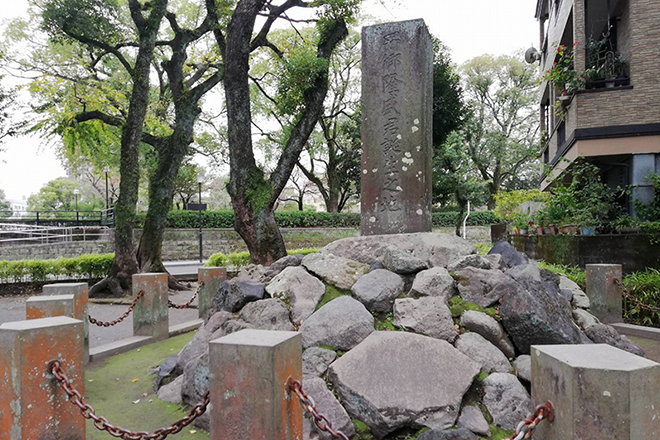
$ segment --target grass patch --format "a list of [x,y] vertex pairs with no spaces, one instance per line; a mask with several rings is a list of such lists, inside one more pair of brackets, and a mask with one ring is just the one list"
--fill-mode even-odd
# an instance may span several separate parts
[[481,440],[501,440],[510,438],[514,433],[514,431],[507,430],[491,424],[490,426],[491,432],[491,436],[487,439],[481,438]]
[[[142,347],[110,358],[103,362],[90,365],[85,371],[85,397],[87,402],[94,407],[98,415],[105,416],[111,423],[131,430],[152,432],[156,429],[167,426],[186,415],[187,411],[184,407],[163,402],[158,399],[153,387],[153,377],[147,374],[167,358],[176,354],[193,337],[192,332]],[[189,425],[175,438],[197,440],[210,440],[209,434]],[[87,440],[107,440],[114,438],[107,433],[98,431],[90,420],[87,420]]]
[[325,293],[319,304],[317,305],[316,310],[320,309],[323,306],[329,302],[339,297],[344,296],[350,296],[350,292],[346,292],[338,289],[330,285],[326,285]]
[[559,264],[550,264],[539,260],[539,266],[543,269],[548,270],[553,273],[566,275],[566,277],[578,284],[582,290],[586,290],[586,271],[578,267]]
[[482,312],[487,314],[495,319],[499,319],[499,316],[495,308],[485,308],[476,304],[469,302],[464,300],[458,296],[455,296],[449,299],[449,307],[453,318],[458,318],[466,311],[470,310]]
[[375,324],[375,329],[378,331],[395,331],[400,330],[394,326],[393,321],[393,312],[388,313],[374,314]]
[[483,243],[478,243],[474,244],[474,245],[477,250],[477,254],[483,256],[487,255],[490,250],[492,249],[493,245],[492,243],[488,243],[482,242]]

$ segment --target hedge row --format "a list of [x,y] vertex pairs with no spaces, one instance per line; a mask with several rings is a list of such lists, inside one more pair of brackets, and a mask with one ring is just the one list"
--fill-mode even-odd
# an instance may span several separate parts
[[[230,254],[216,253],[212,255],[206,265],[210,267],[232,267],[239,268],[247,265],[251,263],[250,255],[249,252],[239,252]],[[308,248],[303,249],[299,249],[287,251],[288,255],[300,254],[305,255],[318,252],[318,249]]]
[[[337,227],[360,228],[360,213],[336,213],[305,211],[291,211],[289,212],[275,212],[275,218],[278,225],[285,228],[304,227],[319,227],[332,228]],[[234,219],[233,211],[227,210],[223,211],[202,211],[202,228],[232,228]],[[166,227],[171,228],[199,228],[199,213],[195,211],[183,211],[179,210],[169,212]],[[467,225],[488,225],[498,223],[496,218],[491,211],[475,211],[470,214]],[[433,216],[433,225],[437,227],[450,227],[455,225],[458,212],[435,212]],[[145,214],[138,214],[138,222],[141,227],[144,223]]]
[[0,283],[33,282],[44,282],[62,276],[68,279],[94,279],[104,277],[109,271],[114,259],[114,254],[91,254],[73,258],[60,258],[53,260],[36,260],[0,261]]

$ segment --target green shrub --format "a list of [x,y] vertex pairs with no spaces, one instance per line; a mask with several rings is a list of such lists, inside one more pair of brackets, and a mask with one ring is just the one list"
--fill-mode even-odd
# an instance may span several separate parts
[[516,190],[505,192],[500,192],[494,196],[496,207],[493,213],[498,220],[509,222],[512,220],[512,216],[516,213],[521,204],[530,201],[547,203],[551,196],[549,193],[543,192],[537,189],[532,189],[530,190]]
[[[308,228],[313,227],[336,228],[342,227],[349,228],[360,228],[360,214],[347,212],[337,213],[306,211],[276,211],[274,215],[278,226],[285,228]],[[183,228],[194,229],[199,227],[199,211],[190,211],[177,210],[168,212],[166,227],[171,228]],[[233,228],[234,216],[233,211],[226,210],[224,211],[202,211],[202,228]],[[499,223],[491,211],[472,211],[468,220],[468,225],[487,225]],[[433,212],[433,225],[437,227],[454,226],[458,212]],[[145,214],[140,212],[137,216],[138,227],[144,227]]]
[[[251,264],[251,260],[249,252],[240,252],[228,254],[218,253],[212,254],[205,266],[212,267],[229,267],[227,266],[240,267]],[[306,248],[287,251],[288,255],[300,254],[305,255],[318,252],[318,249],[310,248]]]
[[575,282],[582,290],[586,290],[586,274],[585,270],[575,266],[571,266],[559,264],[551,264],[541,261],[540,260],[539,264],[542,269],[546,269],[554,273],[567,275],[565,276]]
[[[467,220],[467,225],[472,226],[485,226],[499,223],[492,211],[472,211]],[[433,227],[454,227],[456,224],[458,212],[433,212],[432,217]]]
[[30,282],[44,282],[57,277],[62,276],[71,279],[92,279],[104,277],[109,271],[114,259],[114,254],[105,254],[103,255],[93,254],[72,258],[60,258],[53,260],[30,260],[8,261],[0,261],[0,282],[5,283]]
[[[631,273],[623,277],[623,285],[628,289],[632,296],[643,304],[655,307],[660,307],[660,270],[649,268],[642,272]],[[624,297],[624,321],[635,324],[649,326],[660,327],[660,313],[653,312],[645,309],[638,304]]]

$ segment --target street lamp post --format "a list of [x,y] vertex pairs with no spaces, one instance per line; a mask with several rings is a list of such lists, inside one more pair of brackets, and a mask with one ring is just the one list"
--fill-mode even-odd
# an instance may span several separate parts
[[79,219],[78,200],[78,196],[80,192],[78,189],[74,189],[73,192],[75,197],[75,201],[76,219],[76,225],[80,224],[79,223]]
[[105,195],[106,207],[106,211],[109,210],[109,200],[108,181],[108,174],[110,170],[110,168],[106,166],[104,169],[105,175]]
[[203,260],[203,256],[202,233],[203,235],[202,228],[202,201],[201,196],[202,176],[198,175],[197,179],[198,185],[198,201],[199,223],[199,260],[201,264]]

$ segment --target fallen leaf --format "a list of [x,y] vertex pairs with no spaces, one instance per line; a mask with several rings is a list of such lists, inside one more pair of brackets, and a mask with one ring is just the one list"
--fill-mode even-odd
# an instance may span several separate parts
[[93,379],[89,379],[88,382],[93,382]]
[[138,348],[136,351],[139,352],[142,350]]
[[193,429],[192,429],[188,432],[191,434],[195,434],[197,431]]
[[142,395],[143,397],[147,397],[148,395],[148,393],[143,393]]
[[133,383],[138,381],[139,379],[136,377],[135,376],[132,380]]
[[136,404],[140,402],[140,399],[136,399],[138,400],[135,400],[131,403]]

